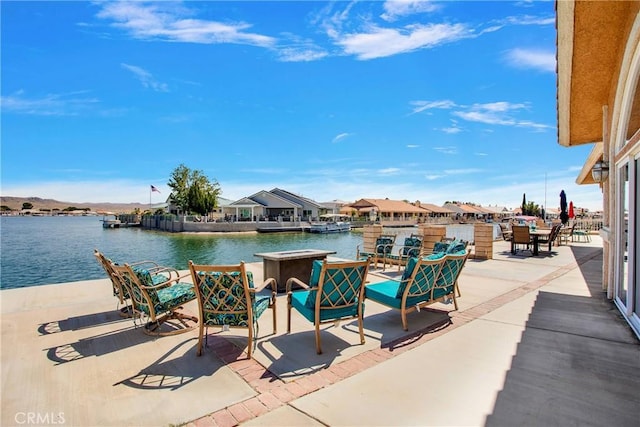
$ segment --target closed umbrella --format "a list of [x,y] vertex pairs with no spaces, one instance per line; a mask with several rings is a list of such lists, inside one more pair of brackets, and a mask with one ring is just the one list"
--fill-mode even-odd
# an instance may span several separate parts
[[575,217],[574,210],[574,206],[572,200],[569,204],[569,208],[568,215],[570,219],[573,219]]
[[565,224],[568,222],[569,216],[567,212],[567,206],[566,195],[563,189],[560,194],[560,210],[561,208],[560,218],[563,224]]

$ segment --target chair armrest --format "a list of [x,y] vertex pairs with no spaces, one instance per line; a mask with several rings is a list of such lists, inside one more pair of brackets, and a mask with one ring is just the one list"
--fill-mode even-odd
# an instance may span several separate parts
[[271,285],[271,289],[275,291],[277,287],[277,283],[275,279],[276,278],[267,278],[263,283],[258,286],[256,286],[252,289],[256,292],[259,292],[263,290],[269,285]]
[[299,279],[294,277],[287,279],[286,286],[286,292],[290,294],[292,287],[292,285],[295,284],[304,288],[305,289],[311,289],[309,285],[303,282]]
[[[141,260],[143,261],[132,262],[134,263],[129,263],[129,265],[134,266],[138,266],[146,264],[150,264],[154,267],[158,267],[160,265],[156,262],[151,260]],[[152,268],[151,266],[150,268]]]
[[191,277],[190,273],[180,276],[179,274],[177,277],[173,278],[170,277],[169,279],[163,282],[156,285],[150,286],[142,285],[141,287],[147,290],[155,290],[159,289],[164,288],[171,285],[173,282],[177,283],[181,280],[188,277]]

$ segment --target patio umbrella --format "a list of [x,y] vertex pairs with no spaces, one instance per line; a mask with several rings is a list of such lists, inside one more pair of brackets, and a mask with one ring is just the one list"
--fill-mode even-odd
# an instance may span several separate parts
[[573,219],[575,217],[574,210],[574,206],[572,201],[570,201],[569,205],[569,209],[568,213],[569,219]]
[[565,224],[568,222],[569,216],[567,212],[567,206],[566,195],[563,189],[560,194],[560,210],[561,208],[560,218],[563,224]]

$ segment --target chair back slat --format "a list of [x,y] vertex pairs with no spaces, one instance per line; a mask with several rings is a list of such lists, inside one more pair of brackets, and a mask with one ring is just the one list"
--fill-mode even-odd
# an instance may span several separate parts
[[464,254],[447,254],[444,258],[444,262],[437,280],[433,289],[434,292],[440,289],[444,290],[446,294],[454,292],[454,287],[456,283],[469,254],[469,250]]
[[328,262],[324,259],[317,287],[317,292],[315,296],[315,304],[320,310],[342,308],[352,306],[362,301],[363,297],[363,288],[366,278],[368,266],[368,261]]
[[412,272],[410,278],[404,280],[405,283],[401,283],[401,290],[403,294],[403,298],[419,297],[431,293],[444,262],[444,258],[432,260],[422,258],[418,258]]
[[118,297],[121,303],[130,298],[130,292],[128,288],[123,282],[122,277],[113,269],[114,265],[113,261],[108,258],[102,253],[95,249],[94,250],[94,255],[99,263],[103,268],[112,282],[113,290],[114,295]]
[[514,243],[523,244],[529,244],[531,240],[530,231],[529,227],[525,225],[512,225],[512,238]]
[[136,273],[128,264],[122,265],[114,265],[112,266],[122,279],[124,284],[128,287],[131,297],[133,303],[134,311],[139,312],[143,312],[149,316],[154,317],[155,315],[155,308],[159,306],[160,302],[155,289],[148,293],[146,286],[143,285]]

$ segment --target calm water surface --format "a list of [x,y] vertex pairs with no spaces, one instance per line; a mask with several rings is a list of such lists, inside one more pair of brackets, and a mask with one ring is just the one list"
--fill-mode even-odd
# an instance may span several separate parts
[[301,249],[316,249],[337,251],[336,256],[354,259],[357,245],[362,244],[362,234],[358,232],[329,234],[300,233],[208,234],[188,234],[157,232],[137,228],[103,229],[100,217],[0,217],[0,288],[13,288],[103,278],[105,274],[93,255],[94,247],[116,262],[132,262],[138,260],[152,260],[165,265],[187,270],[190,259],[197,263],[218,264],[261,261],[254,253]]

